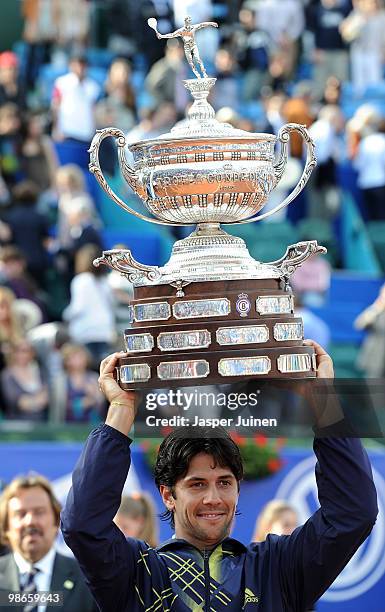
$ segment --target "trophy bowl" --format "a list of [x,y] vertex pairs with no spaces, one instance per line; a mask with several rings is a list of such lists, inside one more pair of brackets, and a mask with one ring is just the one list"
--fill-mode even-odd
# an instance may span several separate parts
[[[277,137],[269,134],[258,133],[252,134],[215,121],[213,108],[204,98],[196,110],[193,104],[188,113],[189,120],[180,126],[173,127],[171,132],[156,139],[135,143],[128,146],[123,132],[115,128],[106,128],[97,132],[91,144],[90,153],[90,171],[94,173],[100,184],[121,207],[132,214],[153,223],[180,225],[207,223],[228,223],[249,222],[264,207],[271,192],[277,185],[284,172],[288,157],[288,144],[291,132],[297,132],[302,136],[307,146],[307,159],[301,178],[291,194],[278,207],[258,219],[269,216],[290,203],[304,187],[315,165],[314,145],[305,127],[298,124],[288,124],[282,127]],[[98,159],[99,147],[106,137],[114,137],[117,145],[120,170],[127,183],[142,200],[146,208],[155,218],[147,217],[133,210],[112,191],[102,173]],[[206,98],[215,79],[204,79]],[[278,141],[281,145],[280,153],[276,155],[275,146]],[[190,90],[195,93],[191,83],[187,81]],[[131,159],[127,155],[127,148]]]

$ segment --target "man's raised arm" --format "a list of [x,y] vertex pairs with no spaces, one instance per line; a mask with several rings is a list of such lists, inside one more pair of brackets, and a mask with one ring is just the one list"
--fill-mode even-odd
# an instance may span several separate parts
[[[338,436],[339,408],[334,395],[326,398],[324,409],[320,406],[316,406],[317,433],[314,442],[314,451],[317,457],[316,476],[320,509],[312,515],[304,525],[294,531],[292,535],[279,538],[276,543],[280,550],[280,577],[286,604],[289,609],[307,609],[317,600],[336,578],[369,534],[375,522],[378,510],[376,494],[369,459],[359,439],[353,437],[325,437],[330,435]],[[306,342],[313,345],[316,351],[318,367],[317,376],[325,379],[325,385],[330,384],[334,375],[332,360],[320,346],[313,342]]]
[[93,594],[99,605],[105,610],[121,610],[128,609],[135,596],[134,587],[134,580],[140,544],[134,540],[127,541],[113,520],[121,502],[121,496],[130,465],[130,439],[127,437],[135,418],[135,393],[122,391],[114,379],[113,375],[119,353],[114,353],[101,362],[99,383],[100,387],[110,404],[105,424],[101,425],[91,432],[73,473],[72,484],[62,516],[61,526],[65,541],[72,550],[80,565]]

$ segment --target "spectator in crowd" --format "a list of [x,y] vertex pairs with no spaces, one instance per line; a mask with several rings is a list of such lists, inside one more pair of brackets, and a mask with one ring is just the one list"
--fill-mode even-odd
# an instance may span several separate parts
[[26,55],[24,77],[28,88],[34,89],[41,65],[49,63],[52,44],[56,37],[57,28],[56,25],[56,5],[55,1],[48,2],[44,0],[22,0],[21,5],[21,13],[24,19],[23,39],[26,46]]
[[0,106],[9,103],[15,104],[20,111],[26,109],[26,91],[22,81],[19,77],[19,61],[15,53],[10,51],[6,51],[0,54]]
[[94,367],[98,366],[101,360],[108,353],[116,339],[114,315],[114,299],[112,290],[108,284],[106,268],[104,266],[94,267],[93,262],[100,254],[100,250],[94,245],[86,245],[78,251],[75,261],[75,275],[71,283],[71,300],[63,314],[63,318],[68,322],[70,337],[75,342],[79,342],[85,345],[91,353]]
[[367,217],[371,220],[385,220],[385,121],[374,107],[370,110],[369,108],[364,120],[359,129],[360,140],[357,149],[357,153],[353,161],[354,166],[358,173],[357,183],[362,192],[366,210]]
[[269,35],[273,45],[270,67],[271,76],[277,81],[285,83],[294,77],[300,50],[300,38],[304,30],[305,23],[303,6],[301,0],[260,0],[256,5],[256,14],[258,26]]
[[38,189],[32,181],[26,180],[18,183],[14,188],[12,192],[12,205],[5,215],[4,220],[9,226],[11,233],[11,240],[14,245],[18,247],[25,257],[29,272],[40,287],[44,287],[49,262],[47,250],[49,239],[49,226],[48,219],[41,213],[37,211],[36,207],[38,195]]
[[140,492],[134,492],[129,495],[123,495],[121,503],[114,520],[115,524],[119,527],[126,537],[136,538],[145,541],[153,548],[159,545],[158,536],[158,529],[155,509],[154,504],[151,498],[148,494]]
[[67,218],[71,243],[69,251],[72,260],[75,258],[78,251],[87,244],[95,244],[101,251],[103,248],[103,242],[99,231],[95,225],[95,220],[89,206],[89,200],[82,195],[73,200],[67,211]]
[[234,107],[238,105],[239,97],[239,88],[236,74],[237,70],[236,62],[230,49],[222,47],[217,51],[215,59],[215,75],[217,79],[215,87],[210,96],[213,106],[217,109],[226,106]]
[[175,106],[172,102],[164,102],[159,104],[156,108],[146,110],[143,118],[138,125],[129,132],[127,136],[127,142],[136,142],[143,139],[150,139],[155,138],[162,134],[167,133],[174,125],[177,119],[177,114]]
[[24,330],[15,306],[16,298],[12,290],[4,286],[0,286],[0,370],[4,369],[6,358],[10,353],[12,344],[16,343],[23,338]]
[[62,249],[71,249],[73,242],[70,231],[70,224],[68,220],[68,216],[73,208],[77,209],[77,203],[81,202],[83,209],[86,205],[94,222],[95,227],[100,227],[100,222],[95,205],[90,195],[86,189],[86,186],[84,174],[80,167],[75,164],[67,164],[58,168],[56,175],[56,182],[58,197],[58,247]]
[[[121,338],[121,334],[128,328],[131,327],[132,321],[132,316],[128,308],[134,296],[133,284],[125,277],[115,270],[112,270],[108,276],[108,282],[114,294],[115,316],[115,320],[116,330],[118,334],[118,338]],[[123,244],[117,244],[112,248],[119,249],[125,249],[128,247]]]
[[156,62],[151,68],[145,80],[145,86],[148,91],[153,97],[157,104],[167,102],[178,105],[178,110],[184,110],[187,102],[187,95],[180,89],[181,81],[188,74],[182,45],[177,39],[169,39],[167,43],[164,57]]
[[65,406],[63,398],[66,398],[66,381],[63,368],[63,362],[61,352],[61,347],[70,341],[66,324],[58,321],[53,321],[35,327],[27,332],[27,338],[34,348],[36,354],[42,369],[43,377],[47,382],[49,390],[50,401],[49,412],[49,421],[54,424],[63,423]]
[[328,78],[333,75],[341,81],[347,81],[349,74],[349,58],[347,46],[341,35],[340,28],[343,21],[348,15],[352,9],[351,0],[321,0],[318,2],[311,4],[308,10],[308,28],[314,35],[314,51],[313,58],[314,68],[313,77],[316,97],[320,99],[324,91]]
[[69,64],[69,72],[56,80],[54,85],[52,101],[52,109],[54,118],[53,137],[57,141],[67,140],[88,146],[95,132],[95,106],[100,94],[100,87],[95,81],[87,76],[87,60],[85,55],[76,54],[71,57]]
[[32,181],[38,187],[40,195],[48,191],[52,194],[55,189],[55,176],[59,164],[55,149],[52,140],[48,135],[44,133],[44,120],[41,113],[30,113],[25,119],[22,126],[21,159],[21,166],[25,179]]
[[39,288],[27,271],[27,265],[26,260],[19,248],[13,245],[8,245],[0,249],[0,284],[12,290],[17,299],[24,299],[34,302],[40,309],[43,313],[45,310],[45,297],[43,293]]
[[295,292],[301,294],[301,301],[305,306],[312,307],[320,307],[325,303],[330,286],[331,278],[331,267],[324,255],[317,254],[304,262],[301,267],[296,270],[291,279],[291,284]]
[[244,79],[242,95],[245,100],[256,100],[260,95],[262,87],[270,84],[270,76],[268,70],[270,53],[271,41],[267,33],[259,27],[255,10],[245,7],[240,10],[239,15],[239,20],[240,24],[234,35],[238,64],[244,72]]
[[344,132],[344,118],[341,109],[335,105],[326,105],[321,108],[317,120],[309,127],[309,132],[314,142],[317,158],[317,165],[310,178],[307,216],[325,219],[332,218],[337,214],[340,201],[337,176],[337,165],[340,160],[342,147],[342,136]]
[[268,87],[267,90],[262,97],[262,101],[265,111],[267,124],[266,129],[267,132],[277,135],[280,129],[285,123],[284,112],[284,108],[287,98],[283,92],[279,92],[273,93]]
[[385,378],[385,344],[384,340],[385,330],[385,285],[383,285],[375,301],[362,312],[356,319],[354,323],[355,329],[364,330],[368,332],[361,349],[358,360],[358,365],[360,369],[364,371],[367,377],[372,378]]
[[[282,114],[286,122],[291,123],[298,123],[308,128],[310,127],[314,120],[314,111],[312,105],[312,84],[307,81],[302,81],[295,86],[292,96],[288,99],[285,102],[282,109]],[[299,134],[294,133],[291,137],[291,155],[295,158],[302,159],[303,155],[303,140]]]
[[296,510],[287,502],[283,500],[272,500],[265,505],[259,515],[256,521],[254,532],[252,539],[253,542],[260,542],[265,541],[267,537],[270,533],[278,535],[290,535],[298,525],[298,516]]
[[[10,552],[0,558],[1,588],[6,591],[32,593],[37,591],[50,592],[62,591],[63,601],[60,607],[63,612],[97,612],[97,607],[87,587],[77,562],[72,558],[58,553],[55,549],[55,542],[58,532],[61,506],[55,496],[48,480],[39,474],[16,477],[3,491],[0,500],[0,534],[1,542],[9,547]],[[41,605],[33,607],[36,611],[41,609]],[[23,610],[34,610],[24,606]]]
[[104,397],[100,391],[97,380],[97,374],[90,369],[91,363],[91,356],[88,350],[82,344],[67,343],[62,346],[61,352],[64,376],[63,395],[62,399],[61,422],[67,422],[98,423],[104,415],[105,402]]
[[120,58],[113,61],[110,67],[105,87],[105,96],[96,104],[96,118],[97,126],[101,128],[112,125],[117,127],[126,133],[133,128],[136,120],[136,96],[132,84],[130,83],[131,73],[131,67],[127,60]]
[[91,7],[88,0],[54,0],[55,7],[56,25],[57,30],[56,39],[63,48],[70,51],[84,47],[87,42],[90,28],[91,18]]
[[353,10],[341,24],[340,29],[344,40],[350,44],[350,51],[352,80],[357,92],[362,95],[368,85],[381,83],[383,76],[385,41],[384,33],[385,27],[385,11],[381,0],[353,0]]
[[22,179],[22,172],[20,160],[21,134],[21,122],[19,109],[13,102],[8,102],[0,107],[0,172],[6,186],[10,188]]
[[10,350],[7,356],[7,367],[1,372],[1,383],[4,400],[4,410],[6,418],[14,420],[21,420],[42,421],[47,420],[49,403],[48,387],[42,377],[42,371],[36,359],[32,345],[25,340],[21,340],[11,345]]

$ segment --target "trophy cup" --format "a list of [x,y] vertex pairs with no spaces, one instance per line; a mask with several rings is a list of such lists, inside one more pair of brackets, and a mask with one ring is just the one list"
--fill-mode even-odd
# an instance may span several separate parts
[[[315,378],[315,357],[313,347],[303,346],[303,322],[294,313],[294,297],[289,284],[290,275],[311,255],[327,251],[315,241],[302,242],[289,246],[280,260],[262,264],[251,257],[243,240],[227,233],[221,226],[259,221],[288,205],[303,189],[316,163],[313,143],[305,127],[297,124],[286,124],[277,135],[246,132],[218,122],[207,98],[217,79],[207,77],[195,40],[196,29],[217,25],[211,22],[193,25],[187,16],[183,27],[169,35],[158,34],[156,20],[148,20],[158,37],[182,37],[187,59],[196,77],[183,82],[194,100],[185,120],[160,137],[128,145],[132,160],[128,160],[126,139],[121,130],[111,127],[99,130],[94,137],[90,149],[90,170],[110,197],[127,212],[151,223],[163,225],[197,225],[189,236],[175,243],[169,261],[162,267],[144,265],[134,259],[130,250],[107,250],[95,261],[95,265],[105,264],[128,278],[134,284],[134,299],[130,308],[133,327],[125,331],[125,355],[120,360],[115,374],[123,390],[168,387],[176,383],[181,386],[232,383],[247,378]],[[100,143],[107,137],[115,137],[120,168],[125,179],[153,216],[149,217],[134,210],[112,191],[101,170],[98,157]],[[294,190],[273,210],[258,215],[283,174],[288,156],[288,143],[291,132],[298,132],[306,142],[307,156],[302,175]],[[275,157],[275,144],[281,143],[280,153]]]

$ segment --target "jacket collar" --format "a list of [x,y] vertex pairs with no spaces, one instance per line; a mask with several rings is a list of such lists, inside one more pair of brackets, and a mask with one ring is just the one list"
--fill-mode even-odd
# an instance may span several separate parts
[[[209,552],[212,552],[218,548],[221,544],[223,550],[227,552],[235,553],[239,553],[246,552],[247,548],[244,544],[233,538],[227,537]],[[154,550],[160,552],[177,547],[192,548],[201,552],[202,551],[187,541],[183,539],[174,538],[170,538],[160,545]]]

